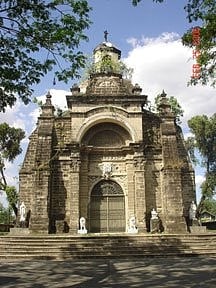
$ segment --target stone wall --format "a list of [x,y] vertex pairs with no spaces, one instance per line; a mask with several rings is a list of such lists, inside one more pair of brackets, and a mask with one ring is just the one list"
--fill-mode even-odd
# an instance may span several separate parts
[[[163,95],[163,111],[159,116],[142,108],[147,96],[140,95],[140,87],[128,85],[121,77],[101,75],[89,80],[90,85],[87,90],[90,94],[81,94],[77,88],[67,98],[69,110],[66,115],[58,117],[54,116],[54,108],[51,104],[50,95],[47,96],[46,104],[42,106],[42,113],[38,120],[38,126],[31,136],[26,156],[20,174],[20,199],[26,203],[27,209],[31,210],[30,230],[43,233],[52,232],[61,233],[66,232],[77,233],[79,226],[79,217],[85,217],[87,221],[87,229],[91,230],[89,218],[91,191],[98,182],[104,179],[108,179],[117,183],[123,191],[125,210],[125,232],[130,217],[135,217],[137,227],[139,232],[149,232],[151,212],[153,208],[157,210],[164,232],[171,233],[185,233],[189,204],[195,199],[194,174],[185,148],[181,130],[176,124]],[[104,175],[103,167],[107,162],[112,168],[109,175]]]

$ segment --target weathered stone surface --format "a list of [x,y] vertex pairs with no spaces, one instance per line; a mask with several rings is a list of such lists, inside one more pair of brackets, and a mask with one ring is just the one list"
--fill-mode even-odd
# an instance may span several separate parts
[[195,234],[206,233],[206,227],[204,226],[190,226],[190,232]]
[[30,232],[28,228],[23,228],[13,227],[15,228],[10,228],[10,232],[9,234],[13,236],[25,236],[29,234]]
[[[97,231],[102,233],[119,232],[127,232],[127,219],[135,215],[138,232],[150,232],[153,225],[150,221],[150,214],[153,207],[157,210],[160,221],[160,230],[169,233],[185,233],[187,229],[186,221],[190,204],[195,198],[194,172],[185,149],[181,128],[177,126],[164,93],[161,97],[161,115],[157,115],[144,109],[148,96],[140,94],[142,90],[137,84],[133,85],[130,80],[123,79],[121,74],[110,73],[93,73],[84,85],[71,87],[71,95],[67,95],[68,112],[56,117],[49,93],[46,102],[42,107],[42,112],[38,120],[37,127],[31,136],[25,159],[20,172],[20,199],[25,202],[29,215],[29,230],[44,233],[59,233],[68,232],[76,234],[79,229],[79,217],[85,217],[88,232]],[[108,54],[118,60],[117,50],[113,49]],[[123,192],[113,191],[113,187],[120,187]],[[99,187],[96,194],[92,193],[95,187]],[[96,49],[98,60],[100,50]],[[106,188],[102,187],[107,180]],[[104,167],[109,167],[107,172]]]

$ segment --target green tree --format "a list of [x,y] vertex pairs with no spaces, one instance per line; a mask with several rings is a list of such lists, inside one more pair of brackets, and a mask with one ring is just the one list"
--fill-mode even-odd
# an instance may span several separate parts
[[216,215],[216,200],[214,199],[205,199],[203,202],[203,210],[205,210],[215,215]]
[[201,186],[202,192],[201,204],[206,199],[211,199],[216,193],[216,113],[209,117],[205,115],[201,115],[192,117],[188,122],[188,125],[193,135],[190,139],[190,147],[191,145],[190,154],[191,152],[194,159],[195,152],[196,148],[197,149],[201,158],[201,163],[205,168],[205,180]]
[[116,59],[114,59],[109,55],[105,53],[103,53],[99,61],[95,63],[93,59],[89,59],[84,70],[84,76],[82,80],[84,81],[89,78],[90,75],[96,73],[113,73],[122,74],[123,78],[130,79],[132,78],[133,68],[127,67],[128,66],[121,61]]
[[18,196],[16,188],[13,186],[9,186],[5,175],[5,163],[6,161],[13,162],[16,157],[22,152],[22,149],[20,145],[22,139],[24,139],[25,135],[24,131],[22,129],[18,128],[10,127],[7,123],[3,123],[1,124],[0,125],[0,190],[1,192],[5,192],[10,206],[11,206],[13,210],[15,215],[17,215],[17,206]]
[[[90,23],[89,16],[90,8],[87,1],[83,0],[5,0],[0,2],[0,80],[0,111],[4,111],[7,106],[13,106],[18,96],[25,104],[29,103],[33,92],[32,85],[39,83],[42,76],[43,76],[55,66],[57,70],[55,73],[58,80],[66,81],[73,77],[78,77],[79,68],[84,66],[85,62],[85,56],[78,49],[80,42],[88,39],[84,34],[84,30],[89,27]],[[66,69],[61,67],[62,60]]]
[[10,224],[14,219],[14,217],[10,208],[11,207],[6,207],[8,208],[4,207],[0,202],[0,224]]
[[[216,83],[216,52],[215,48],[216,44],[216,4],[215,0],[188,0],[188,3],[183,7],[186,12],[188,21],[196,26],[199,25],[201,30],[200,33],[200,43],[196,49],[199,49],[200,55],[198,58],[198,64],[200,65],[201,69],[200,77],[191,79],[190,84],[195,85],[199,83],[203,85],[209,84],[215,87]],[[192,34],[193,27],[183,35],[182,40],[183,44],[189,47],[193,47],[194,46]],[[143,0],[132,0],[132,4],[135,6]],[[152,0],[155,2],[159,2],[161,3],[165,0]]]
[[[215,0],[189,0],[187,5],[185,6],[185,10],[187,13],[187,17],[190,23],[196,22],[201,23],[200,32],[200,42],[196,49],[199,51],[200,55],[197,60],[197,61],[201,68],[200,78],[192,78],[190,82],[192,84],[202,83],[202,85],[211,84],[214,88],[216,84],[216,52],[215,48],[216,44],[216,4]],[[192,28],[184,34],[182,38],[183,44],[190,47],[194,47],[192,33]]]

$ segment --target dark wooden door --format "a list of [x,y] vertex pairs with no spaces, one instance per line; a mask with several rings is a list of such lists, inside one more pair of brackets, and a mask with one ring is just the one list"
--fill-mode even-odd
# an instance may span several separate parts
[[90,232],[99,233],[125,232],[125,198],[122,189],[118,184],[113,181],[109,180],[103,180],[98,183],[94,187],[91,194],[90,213]]

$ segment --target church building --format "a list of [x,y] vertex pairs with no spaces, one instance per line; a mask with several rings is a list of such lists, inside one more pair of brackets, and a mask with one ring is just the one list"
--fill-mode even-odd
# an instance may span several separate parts
[[68,110],[56,116],[50,93],[46,95],[46,101],[42,106],[36,129],[31,135],[25,158],[20,171],[20,202],[24,202],[28,211],[28,226],[30,231],[41,233],[66,233],[77,234],[80,228],[80,218],[85,219],[85,225],[88,233],[129,233],[130,220],[133,219],[137,233],[151,233],[151,210],[156,211],[160,224],[157,232],[170,233],[187,233],[188,213],[191,201],[195,201],[195,195],[194,172],[185,146],[181,128],[177,125],[166,96],[163,91],[160,97],[159,113],[153,113],[147,109],[147,96],[142,94],[142,90],[138,84],[133,85],[131,81],[124,77],[124,68],[121,61],[121,51],[106,39],[93,50],[94,62],[89,72],[89,78],[80,85],[74,85],[66,97]]

